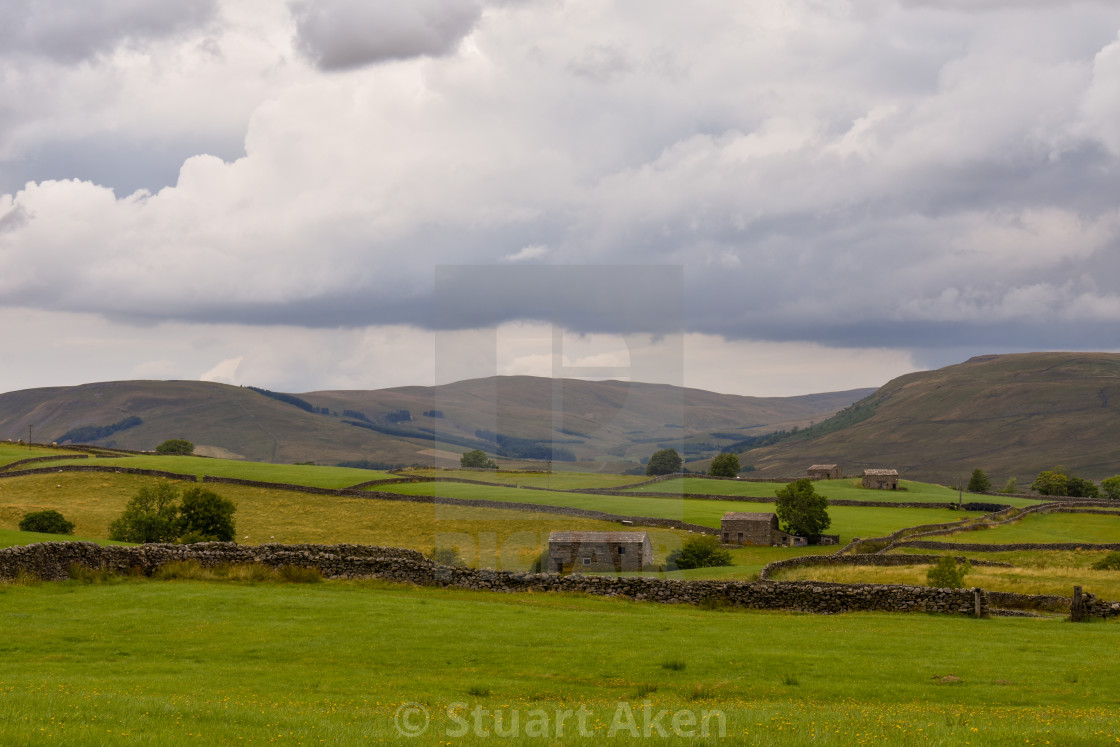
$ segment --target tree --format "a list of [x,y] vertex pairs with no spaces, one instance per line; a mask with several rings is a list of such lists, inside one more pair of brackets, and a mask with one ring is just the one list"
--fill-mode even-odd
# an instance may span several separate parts
[[167,480],[161,480],[154,485],[146,485],[130,500],[121,516],[109,525],[109,539],[137,543],[172,542],[179,536],[178,527],[178,518],[177,491]]
[[1066,495],[1073,497],[1096,498],[1100,498],[1100,491],[1097,485],[1093,481],[1073,476],[1069,476],[1067,480]]
[[179,507],[178,528],[178,540],[183,543],[212,541],[231,542],[235,536],[235,526],[233,515],[237,509],[232,502],[207,489],[198,486],[189,488],[183,493]]
[[681,457],[675,449],[670,448],[655,452],[650,458],[646,468],[646,476],[655,476],[679,473],[683,465],[683,461]]
[[498,465],[491,459],[480,448],[463,453],[460,462],[462,468],[498,469]]
[[671,568],[685,569],[724,566],[732,565],[732,558],[729,551],[721,547],[718,538],[708,535],[692,538],[686,541],[682,549],[674,551],[667,557],[667,565]]
[[1108,498],[1114,500],[1120,500],[1120,475],[1109,477],[1101,481],[1100,487]]
[[966,560],[959,565],[952,556],[947,555],[942,557],[938,563],[932,566],[927,573],[927,585],[936,588],[962,588],[965,577],[971,569],[970,563]]
[[195,446],[192,442],[182,439],[170,439],[157,446],[155,451],[159,454],[166,454],[189,455],[193,454]]
[[1068,478],[1061,467],[1057,467],[1052,470],[1047,470],[1039,473],[1035,480],[1032,484],[1030,489],[1043,495],[1056,496],[1063,496],[1067,494],[1068,484]]
[[966,490],[971,493],[985,493],[991,491],[991,481],[982,469],[978,468],[973,471]]
[[55,510],[48,509],[42,511],[26,513],[18,525],[19,529],[23,531],[54,534],[73,534],[75,526],[73,522],[66,520],[62,514]]
[[740,462],[738,456],[733,453],[721,453],[715,457],[712,461],[709,472],[710,476],[733,477],[737,476],[740,470]]
[[1018,485],[1016,477],[1010,477],[1004,487],[1000,492],[1006,494],[1015,494],[1018,490]]
[[831,520],[827,511],[828,502],[826,497],[815,492],[812,481],[807,478],[803,478],[788,484],[777,492],[775,512],[785,531],[798,536],[817,537],[830,526]]

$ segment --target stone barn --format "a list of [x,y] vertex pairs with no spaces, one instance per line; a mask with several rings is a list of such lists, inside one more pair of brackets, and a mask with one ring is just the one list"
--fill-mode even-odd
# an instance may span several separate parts
[[863,473],[862,482],[863,487],[868,488],[886,490],[897,490],[899,476],[896,469],[865,469]]
[[776,545],[788,546],[806,543],[805,538],[795,537],[780,530],[777,516],[772,513],[750,512],[728,512],[721,518],[721,539],[724,544],[769,546]]
[[549,537],[547,570],[562,573],[589,571],[639,571],[653,563],[652,545],[647,532],[551,531]]
[[816,480],[839,479],[843,477],[842,471],[839,465],[835,464],[814,464],[808,468],[807,473],[809,479]]

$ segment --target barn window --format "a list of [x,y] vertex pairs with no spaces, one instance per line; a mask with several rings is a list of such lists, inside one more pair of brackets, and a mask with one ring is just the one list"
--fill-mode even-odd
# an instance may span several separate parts
[[583,564],[586,565],[590,565],[591,563],[591,559],[589,558],[583,558]]
[[620,546],[619,548],[618,546],[618,554],[622,556],[625,552],[625,547]]

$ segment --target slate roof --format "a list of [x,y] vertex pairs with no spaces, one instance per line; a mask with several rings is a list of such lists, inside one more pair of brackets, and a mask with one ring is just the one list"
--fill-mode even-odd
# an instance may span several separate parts
[[549,535],[549,542],[593,543],[598,542],[629,543],[644,544],[648,539],[648,532],[609,532],[587,531],[551,531]]
[[723,515],[722,520],[735,520],[758,521],[764,521],[769,522],[774,515],[773,513],[755,512],[728,512]]
[[865,469],[863,473],[864,475],[873,476],[898,476],[898,471],[894,469]]

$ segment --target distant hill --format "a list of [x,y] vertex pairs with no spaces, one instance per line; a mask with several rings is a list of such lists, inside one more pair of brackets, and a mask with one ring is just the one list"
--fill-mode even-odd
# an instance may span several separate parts
[[126,449],[149,450],[168,438],[187,438],[205,455],[287,463],[311,461],[323,464],[364,461],[371,464],[451,464],[467,449],[480,448],[498,457],[499,464],[553,458],[556,465],[615,472],[639,466],[639,460],[665,445],[687,451],[692,457],[710,456],[748,436],[817,423],[873,391],[869,389],[781,398],[742,397],[662,385],[612,381],[594,382],[515,376],[471,380],[435,387],[407,387],[367,391],[329,391],[293,394],[204,382],[127,381],[25,390],[0,395],[0,439],[24,439],[31,423],[35,442],[71,440]]
[[1027,486],[1039,471],[1061,464],[1080,476],[1098,479],[1120,473],[1120,354],[1090,353],[1036,353],[1028,354],[980,356],[958,365],[901,376],[837,415],[778,444],[746,451],[740,458],[759,467],[761,474],[798,474],[812,463],[839,463],[848,475],[869,467],[897,468],[903,477],[952,484],[959,478],[967,479],[974,468],[983,468],[999,487],[1011,475]]

